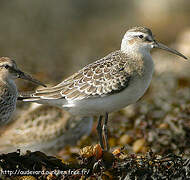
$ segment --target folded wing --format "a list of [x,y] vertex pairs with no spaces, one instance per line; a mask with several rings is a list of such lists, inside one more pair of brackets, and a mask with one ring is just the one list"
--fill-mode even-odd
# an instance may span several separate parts
[[54,99],[59,99],[64,98],[69,101],[70,100],[79,100],[87,98],[91,98],[99,96],[105,96],[117,92],[121,91],[128,86],[131,78],[130,73],[127,69],[127,62],[126,58],[126,54],[124,54],[120,51],[115,51],[107,56],[93,63],[86,66],[59,84],[53,87],[40,89],[34,93],[26,94],[21,94],[18,99],[26,99],[28,98],[32,100],[47,99],[47,100]]

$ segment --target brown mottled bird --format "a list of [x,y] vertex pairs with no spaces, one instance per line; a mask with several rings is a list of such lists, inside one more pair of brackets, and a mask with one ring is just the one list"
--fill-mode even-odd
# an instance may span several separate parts
[[48,154],[55,154],[65,146],[68,145],[75,145],[76,143],[82,136],[87,135],[91,132],[93,121],[93,117],[73,117],[67,112],[59,108],[50,106],[46,106],[37,104],[33,104],[29,108],[24,110],[22,109],[18,110],[17,116],[13,117],[14,121],[5,128],[3,128],[0,134],[0,153],[5,153],[15,151],[18,149],[20,149],[22,153],[29,149],[31,151],[42,151]]
[[[150,84],[154,70],[154,64],[150,52],[151,49],[158,48],[165,50],[187,59],[185,56],[175,50],[157,42],[154,38],[150,29],[143,27],[135,27],[128,30],[123,37],[121,45],[121,49],[113,52],[103,58],[92,63],[86,66],[56,86],[37,90],[36,92],[26,95],[20,96],[21,100],[35,102],[42,104],[47,104],[60,107],[75,115],[81,115],[85,116],[90,115],[99,115],[99,122],[97,128],[98,134],[100,141],[101,147],[104,148],[103,139],[104,134],[106,149],[108,149],[107,136],[107,131],[108,113],[118,110],[136,102],[138,100],[143,96]],[[105,116],[104,124],[102,125],[102,117]],[[104,133],[102,135],[102,129]]]
[[16,78],[20,78],[28,80],[39,85],[41,85],[46,86],[39,82],[38,80],[34,79],[29,75],[25,73],[18,69],[16,64],[15,61],[7,57],[1,57],[0,60],[0,127],[5,124],[9,122],[13,113],[16,108],[16,100],[17,102],[18,93],[16,85],[14,81]]

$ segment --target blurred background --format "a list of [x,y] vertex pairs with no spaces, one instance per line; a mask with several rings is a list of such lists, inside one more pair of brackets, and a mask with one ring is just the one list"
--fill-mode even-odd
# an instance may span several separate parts
[[0,13],[0,55],[14,58],[17,62],[19,66],[29,72],[33,73],[46,83],[55,82],[59,82],[65,77],[71,74],[85,65],[104,56],[113,51],[120,48],[121,39],[127,29],[137,25],[150,27],[157,38],[164,43],[173,43],[177,38],[190,24],[189,18],[190,14],[190,2],[186,0],[161,0],[157,2],[146,0],[139,1],[137,0],[126,1],[122,0],[99,0],[95,1],[83,0],[82,1],[68,0],[60,1],[60,0],[45,2],[41,0],[26,1],[22,0],[9,1],[1,0]]
[[[37,78],[47,84],[55,84],[60,82],[65,78],[81,68],[85,65],[105,56],[109,53],[120,48],[121,39],[128,28],[135,26],[145,26],[151,29],[156,39],[165,44],[178,50],[185,55],[190,57],[190,1],[184,0],[161,0],[157,1],[143,0],[131,0],[127,1],[121,0],[98,0],[94,1],[84,0],[79,1],[73,0],[58,0],[50,1],[34,0],[30,1],[20,0],[11,1],[1,0],[0,11],[0,56],[7,56],[15,59],[19,67]],[[165,151],[179,152],[186,147],[189,149],[189,140],[186,142],[187,137],[190,136],[189,130],[190,108],[189,104],[190,94],[189,85],[190,87],[190,65],[183,60],[160,50],[154,50],[153,55],[156,70],[149,90],[139,103],[111,116],[117,127],[119,121],[123,123],[118,134],[118,128],[109,130],[112,137],[110,141],[112,146],[124,145],[128,144],[132,149],[133,152],[146,152],[148,146],[151,146],[155,152]],[[17,81],[20,90],[33,90],[35,86],[21,80]],[[95,135],[95,127],[92,131]],[[173,146],[170,144],[175,140]],[[152,132],[149,127],[153,127]],[[158,144],[158,139],[162,145]],[[168,148],[163,150],[163,146]],[[121,137],[120,141],[116,140]],[[85,142],[89,142],[86,138]],[[81,146],[85,144],[83,141]],[[183,144],[178,147],[183,141]]]

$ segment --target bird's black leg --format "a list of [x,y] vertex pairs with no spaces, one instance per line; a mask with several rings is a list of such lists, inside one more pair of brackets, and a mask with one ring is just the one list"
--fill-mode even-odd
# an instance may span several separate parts
[[106,113],[105,116],[105,120],[103,125],[103,129],[105,141],[105,145],[107,152],[109,150],[108,137],[107,122],[108,124],[108,113]]
[[103,116],[101,114],[98,121],[98,124],[96,128],[97,130],[98,135],[101,148],[104,149],[103,139],[102,130],[102,120]]

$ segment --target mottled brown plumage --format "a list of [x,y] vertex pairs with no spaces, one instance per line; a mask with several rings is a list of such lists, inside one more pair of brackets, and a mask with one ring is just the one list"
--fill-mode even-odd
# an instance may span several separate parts
[[4,124],[8,123],[13,113],[16,108],[16,103],[18,95],[17,88],[15,84],[14,79],[19,78],[21,78],[29,80],[38,84],[42,84],[40,82],[34,79],[30,76],[24,73],[18,69],[16,64],[14,60],[12,60],[7,57],[1,57],[0,60],[0,127]]
[[67,145],[74,145],[82,136],[91,132],[93,118],[91,117],[79,118],[81,117],[71,117],[68,112],[61,110],[60,108],[33,104],[28,110],[22,111],[18,114],[16,118],[14,116],[14,122],[9,125],[5,130],[0,133],[0,153],[5,153],[15,151],[19,149],[23,152],[29,149],[32,151],[40,150],[49,154],[58,152],[62,148]]
[[116,93],[122,90],[127,87],[130,82],[131,76],[135,74],[141,75],[143,72],[143,62],[138,61],[139,65],[137,67],[136,61],[127,61],[129,57],[124,53],[119,50],[114,52],[99,60],[85,67],[65,80],[61,83],[54,87],[37,90],[36,93],[32,94],[32,97],[36,98],[49,99],[53,98],[54,99],[64,98],[67,100],[79,100],[87,98],[91,98],[99,96],[105,96]]
[[8,84],[4,84],[4,83],[0,81],[0,125],[8,122],[8,121],[12,115],[12,114],[14,111],[16,107],[17,93],[16,87],[12,86]]

